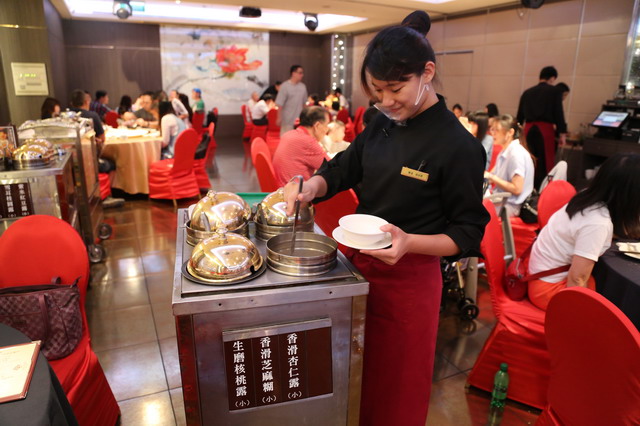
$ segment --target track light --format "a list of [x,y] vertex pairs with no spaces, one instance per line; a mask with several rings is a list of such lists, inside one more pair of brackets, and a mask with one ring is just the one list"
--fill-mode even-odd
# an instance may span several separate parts
[[317,14],[313,13],[304,13],[304,23],[305,27],[309,29],[310,31],[314,31],[317,29],[318,25],[318,18]]
[[130,4],[130,0],[114,0],[113,7],[113,14],[115,15],[120,19],[125,19],[129,18],[132,14],[132,8]]

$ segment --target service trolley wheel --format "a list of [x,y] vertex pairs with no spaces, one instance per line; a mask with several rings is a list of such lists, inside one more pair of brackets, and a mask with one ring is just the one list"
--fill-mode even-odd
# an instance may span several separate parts
[[469,298],[464,298],[458,302],[458,307],[460,311],[460,315],[463,320],[467,320],[471,321],[477,318],[479,314],[479,309],[477,305],[475,305],[474,300]]
[[104,223],[100,225],[98,233],[98,237],[102,240],[104,240],[109,239],[112,234],[112,229],[111,225]]
[[91,263],[98,263],[102,261],[106,255],[106,252],[104,247],[98,244],[92,244],[87,247],[89,259]]

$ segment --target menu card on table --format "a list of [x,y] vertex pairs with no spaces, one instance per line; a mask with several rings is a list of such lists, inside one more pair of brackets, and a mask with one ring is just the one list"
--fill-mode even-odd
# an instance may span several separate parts
[[0,403],[21,399],[26,397],[37,359],[41,342],[37,341],[28,343],[3,347],[0,347]]

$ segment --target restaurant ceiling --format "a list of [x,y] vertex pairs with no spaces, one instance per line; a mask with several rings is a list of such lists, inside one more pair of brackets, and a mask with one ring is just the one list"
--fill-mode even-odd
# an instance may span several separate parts
[[[198,1],[160,0],[148,0],[144,2],[144,12],[134,10],[126,22],[147,23],[166,23],[216,26],[277,31],[310,32],[304,25],[304,12],[318,14],[318,26],[315,33],[352,32],[363,32],[399,22],[411,11],[419,9],[427,11],[433,19],[511,5],[519,5],[520,1],[506,0],[323,0],[312,1],[288,0],[202,0]],[[63,18],[118,21],[117,17],[113,15],[113,0],[51,0]],[[239,18],[239,9],[243,6],[258,7],[262,8],[262,18]]]

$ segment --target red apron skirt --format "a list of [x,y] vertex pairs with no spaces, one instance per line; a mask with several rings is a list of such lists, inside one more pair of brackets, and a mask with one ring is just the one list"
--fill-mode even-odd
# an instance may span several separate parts
[[365,342],[360,419],[360,426],[424,426],[426,420],[432,381],[442,285],[439,257],[407,253],[396,265],[391,266],[375,258],[350,249],[346,255],[370,283],[370,291],[368,296],[365,332]]
[[555,129],[553,124],[546,122],[533,122],[525,124],[524,130],[525,140],[529,131],[533,126],[537,126],[544,140],[544,157],[546,172],[547,174],[554,167],[555,161],[555,154],[556,150],[555,141]]

